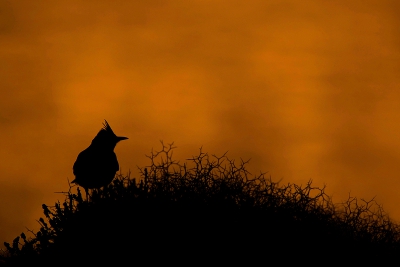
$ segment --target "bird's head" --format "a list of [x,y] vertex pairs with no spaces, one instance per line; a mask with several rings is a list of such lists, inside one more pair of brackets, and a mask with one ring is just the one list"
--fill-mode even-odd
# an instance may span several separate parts
[[120,141],[128,139],[127,137],[119,136],[115,135],[115,134],[111,128],[106,120],[105,119],[105,123],[103,123],[103,127],[92,141],[92,145],[105,148],[106,149],[114,149],[117,143]]

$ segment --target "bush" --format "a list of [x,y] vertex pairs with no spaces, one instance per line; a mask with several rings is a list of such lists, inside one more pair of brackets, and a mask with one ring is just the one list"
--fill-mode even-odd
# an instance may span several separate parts
[[225,154],[219,157],[201,152],[183,164],[172,159],[173,144],[167,146],[162,143],[163,149],[148,156],[151,164],[145,168],[140,168],[141,181],[119,174],[108,187],[92,190],[89,200],[84,200],[78,187],[74,194],[71,186],[63,203],[58,202],[53,207],[43,204],[44,218],[39,218],[40,229],[29,238],[23,233],[10,244],[5,242],[6,249],[1,257],[3,264],[9,266],[20,266],[24,264],[58,265],[81,264],[122,264],[129,263],[143,265],[160,264],[191,265],[240,264],[251,265],[260,264],[271,265],[275,264],[304,263],[311,265],[346,263],[366,263],[390,261],[399,254],[400,227],[391,220],[374,200],[366,201],[351,197],[344,203],[333,204],[330,197],[325,194],[324,189],[312,187],[311,181],[304,186],[292,184],[282,185],[261,174],[252,178],[245,167],[248,162],[230,160]]

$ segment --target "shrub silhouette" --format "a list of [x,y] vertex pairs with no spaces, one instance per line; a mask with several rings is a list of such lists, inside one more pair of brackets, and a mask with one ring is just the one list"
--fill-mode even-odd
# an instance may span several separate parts
[[39,218],[40,230],[28,239],[24,233],[14,239],[12,244],[4,243],[6,248],[1,256],[2,264],[8,266],[19,266],[27,264],[38,264],[45,266],[79,264],[115,264],[120,265],[128,263],[139,265],[163,264],[188,265],[225,265],[229,264],[264,265],[303,263],[313,266],[340,264],[382,263],[396,258],[400,250],[400,236],[399,226],[391,220],[374,200],[366,201],[351,197],[344,203],[334,204],[321,188],[313,188],[310,180],[304,187],[293,184],[282,185],[261,174],[251,179],[245,167],[247,162],[241,161],[237,163],[224,155],[219,157],[202,152],[182,164],[172,159],[174,144],[166,145],[162,143],[163,149],[148,156],[151,163],[147,168],[140,168],[142,179],[138,182],[128,176],[118,175],[108,187],[93,190],[89,201],[83,200],[79,187],[74,194],[71,187],[63,203],[57,202],[53,207],[43,204],[44,218]]

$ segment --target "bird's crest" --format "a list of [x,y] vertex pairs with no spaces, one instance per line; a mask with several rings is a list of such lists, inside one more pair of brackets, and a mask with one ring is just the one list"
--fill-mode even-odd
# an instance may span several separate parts
[[111,128],[106,120],[105,121],[103,124],[105,126],[101,129],[104,130],[109,133],[115,136],[116,136],[112,129]]

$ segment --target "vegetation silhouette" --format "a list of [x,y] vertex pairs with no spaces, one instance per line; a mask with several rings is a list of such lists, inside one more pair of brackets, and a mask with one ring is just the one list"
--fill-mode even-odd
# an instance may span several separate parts
[[105,121],[104,126],[98,133],[92,141],[90,146],[81,152],[78,156],[73,166],[73,172],[76,178],[71,182],[81,186],[85,189],[86,197],[88,199],[88,189],[98,188],[109,185],[114,178],[119,168],[118,161],[114,149],[118,142],[129,138],[116,136],[106,120]]
[[311,266],[342,264],[380,264],[397,260],[400,246],[399,226],[393,222],[374,200],[366,201],[351,197],[344,203],[334,204],[321,188],[312,187],[311,181],[304,186],[274,182],[263,174],[251,178],[243,159],[238,163],[224,155],[220,157],[201,152],[182,164],[172,158],[174,146],[162,144],[163,148],[148,156],[152,164],[144,168],[139,168],[141,175],[140,181],[120,174],[108,185],[100,189],[94,189],[89,201],[84,201],[79,188],[70,188],[63,203],[57,202],[53,207],[43,204],[44,218],[39,218],[40,230],[28,239],[24,233],[14,239],[12,244],[6,243],[1,259],[4,266],[17,266],[39,264],[43,266],[81,264],[112,264],[116,266],[129,263],[138,265],[169,264],[190,266],[195,265],[270,265],[305,264]]

